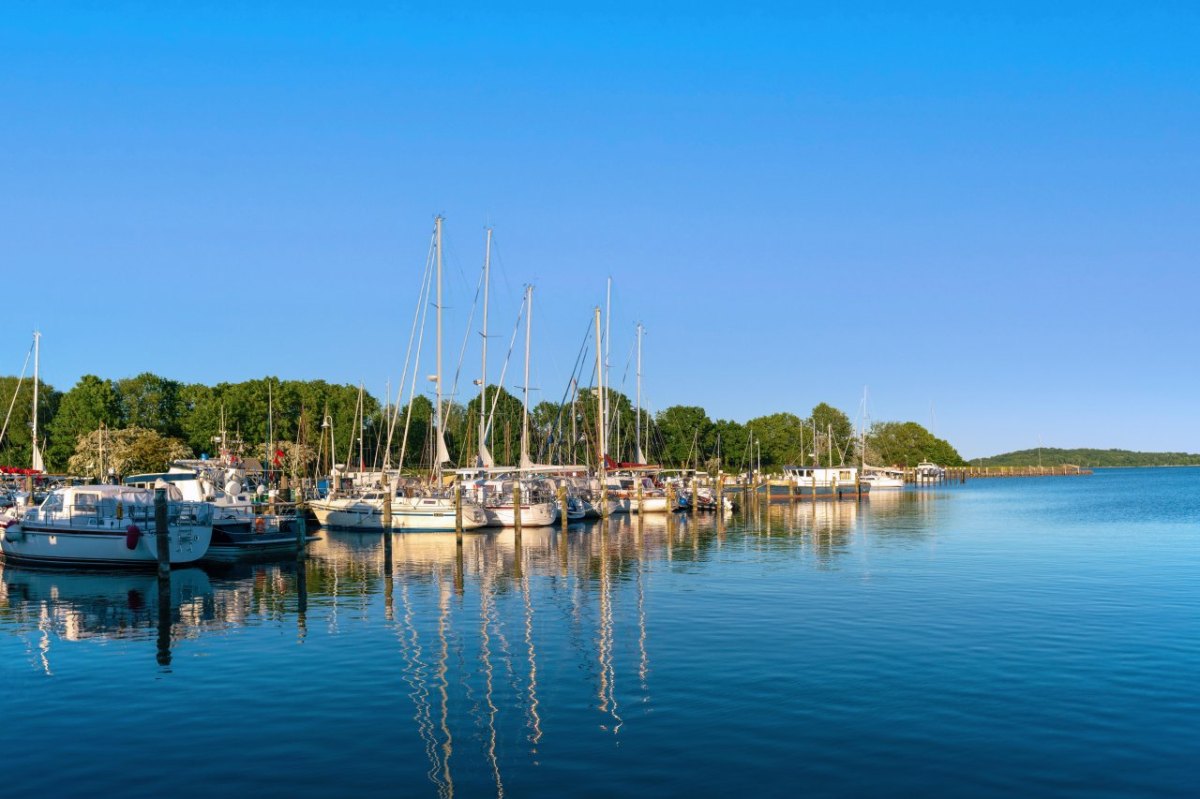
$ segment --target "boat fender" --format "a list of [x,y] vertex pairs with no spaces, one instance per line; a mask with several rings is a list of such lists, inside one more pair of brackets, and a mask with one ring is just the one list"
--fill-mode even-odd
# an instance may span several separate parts
[[265,530],[265,522],[263,517],[260,516],[255,519],[254,525],[254,529],[256,534],[262,534]]
[[24,538],[24,532],[21,527],[18,519],[6,519],[0,522],[0,532],[5,540],[12,542],[21,542]]
[[138,544],[141,536],[141,529],[135,524],[130,524],[126,529],[126,540],[125,542],[127,550],[135,550]]

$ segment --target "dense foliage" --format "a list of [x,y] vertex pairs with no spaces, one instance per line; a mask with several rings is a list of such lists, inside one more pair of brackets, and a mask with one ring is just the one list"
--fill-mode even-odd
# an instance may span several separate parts
[[971,461],[972,465],[987,466],[1036,466],[1075,465],[1083,467],[1123,467],[1200,465],[1200,454],[1161,452],[1140,452],[1116,449],[1074,449],[1043,448],[1016,451]]
[[[223,443],[247,456],[274,460],[281,451],[289,471],[327,470],[333,463],[420,468],[432,463],[434,403],[423,394],[401,407],[383,403],[356,386],[265,378],[213,386],[180,383],[148,372],[114,381],[87,374],[65,394],[44,383],[39,388],[40,442],[50,471],[99,469],[97,430],[103,425],[111,439],[115,431],[136,427],[140,456],[123,460],[149,470],[165,458],[218,453]],[[768,414],[744,422],[710,418],[701,406],[670,406],[654,415],[642,409],[640,422],[630,397],[609,388],[606,392],[606,453],[615,461],[635,462],[639,445],[646,461],[666,466],[737,472],[758,468],[772,472],[784,465],[857,463],[862,455],[853,425],[845,413],[821,402],[805,418],[790,412]],[[595,464],[598,445],[597,391],[582,387],[558,401],[541,401],[528,413],[529,453],[534,462]],[[866,438],[868,463],[910,465],[929,459],[947,465],[962,463],[955,449],[914,423],[885,423],[874,426]],[[524,414],[521,399],[501,387],[490,386],[483,406],[488,446],[497,464],[514,464],[519,461]],[[0,446],[0,463],[22,466],[30,463],[32,383],[25,379],[15,397],[17,378],[0,378],[0,396],[12,404],[12,418]],[[454,465],[474,465],[478,450],[481,403],[477,395],[465,403],[447,403],[444,436]]]

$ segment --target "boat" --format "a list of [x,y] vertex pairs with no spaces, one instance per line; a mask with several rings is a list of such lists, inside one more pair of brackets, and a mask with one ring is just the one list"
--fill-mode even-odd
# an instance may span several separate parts
[[[402,493],[384,483],[384,473],[380,473],[380,488],[355,489],[346,496],[341,496],[336,481],[329,496],[310,501],[309,507],[322,526],[356,531],[389,529],[393,531],[453,532],[459,529],[458,520],[461,505],[461,530],[473,530],[485,527],[488,519],[483,509],[467,496],[456,496],[445,487],[442,479],[443,469],[450,459],[444,436],[444,415],[442,369],[442,220],[440,216],[435,219],[434,242],[436,257],[436,373],[431,379],[435,382],[433,480],[425,487],[406,487]],[[390,500],[390,523],[384,524],[385,498]],[[410,390],[409,406],[411,414],[413,396]]]
[[787,465],[783,467],[784,482],[791,485],[782,485],[771,483],[764,487],[771,499],[795,498],[800,499],[830,499],[855,498],[868,495],[872,484],[860,479],[858,468],[849,466],[820,467]]
[[[510,476],[493,479],[479,480],[464,484],[473,500],[483,508],[490,526],[511,527],[515,526],[517,510],[514,500],[514,488],[518,485],[518,480]],[[560,513],[552,486],[546,480],[523,478],[519,482],[521,489],[520,519],[523,526],[553,526],[559,519]],[[578,511],[580,519],[584,510],[580,507]]]
[[900,490],[904,488],[903,470],[893,468],[865,466],[861,478],[862,483],[871,485],[871,491],[892,490]]
[[[361,531],[381,531],[385,528],[383,516],[385,489],[363,492],[344,497],[334,496],[312,501],[308,505],[322,527]],[[389,530],[395,531],[430,532],[455,532],[457,512],[454,498],[436,495],[415,494],[410,496],[393,492]],[[462,506],[462,530],[472,530],[487,526],[487,517],[483,509],[464,495]]]
[[176,487],[185,501],[205,502],[213,507],[213,534],[206,559],[224,559],[245,556],[275,554],[295,551],[297,545],[295,534],[295,513],[271,512],[272,498],[261,484],[255,490],[246,484],[247,476],[244,468],[228,461],[180,460],[173,463],[167,472],[128,476],[123,481],[125,485],[150,489],[160,480]]
[[155,490],[111,485],[57,487],[38,507],[11,514],[1,522],[0,555],[7,561],[32,564],[113,567],[152,567],[157,564],[158,535],[166,535],[169,543],[169,558],[172,565],[192,563],[204,557],[209,547],[212,534],[212,507],[206,503],[183,501],[179,491],[168,486],[168,529],[162,532],[155,528]]
[[917,482],[934,482],[943,480],[945,477],[945,469],[934,463],[926,461],[922,461],[915,467],[915,478]]

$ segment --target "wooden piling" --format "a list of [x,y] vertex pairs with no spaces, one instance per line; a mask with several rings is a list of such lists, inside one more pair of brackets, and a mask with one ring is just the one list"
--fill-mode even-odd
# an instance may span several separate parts
[[644,491],[640,476],[637,479],[636,493],[637,511],[640,518],[644,513]]
[[161,578],[169,575],[170,570],[169,516],[166,487],[156,487],[154,499],[155,525],[157,564],[158,573]]
[[307,521],[303,494],[301,491],[297,496],[297,500],[295,504],[295,512],[294,525],[296,537],[296,555],[298,561],[304,560],[306,553],[306,544],[307,534],[306,527]]
[[568,520],[568,492],[565,485],[560,485],[557,489],[557,501],[563,533],[567,532]]
[[385,532],[390,532],[392,525],[392,516],[393,510],[392,506],[393,500],[393,493],[390,487],[388,479],[385,473],[382,478],[383,499],[382,510],[382,527]]
[[521,510],[522,495],[521,486],[519,480],[514,481],[513,492],[513,519],[515,532],[519,537],[522,527],[522,508]]
[[691,491],[690,510],[693,516],[696,514],[699,502],[698,487],[698,480],[694,475],[691,481]]
[[461,484],[454,485],[455,511],[455,523],[456,543],[460,553],[463,542],[463,518],[462,495],[462,489]]

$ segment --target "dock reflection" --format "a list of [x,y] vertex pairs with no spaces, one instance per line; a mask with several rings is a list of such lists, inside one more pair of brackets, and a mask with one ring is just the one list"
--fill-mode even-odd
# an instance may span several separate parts
[[0,565],[0,632],[24,637],[31,665],[52,674],[56,649],[116,638],[145,639],[159,669],[169,672],[174,651],[209,632],[250,625],[294,628],[297,647],[314,637],[380,635],[362,657],[395,664],[395,697],[410,710],[400,730],[425,757],[427,777],[441,797],[462,793],[504,793],[514,762],[536,764],[565,722],[548,723],[563,702],[586,709],[592,731],[618,739],[653,711],[655,630],[647,595],[660,576],[707,578],[686,568],[705,561],[790,558],[816,569],[833,569],[850,554],[866,557],[871,547],[901,545],[931,534],[937,503],[921,493],[900,492],[862,502],[757,505],[736,514],[654,514],[622,516],[560,530],[548,528],[468,534],[459,541],[454,534],[346,533],[325,530],[302,559],[177,570],[162,584],[154,575],[44,572]]

